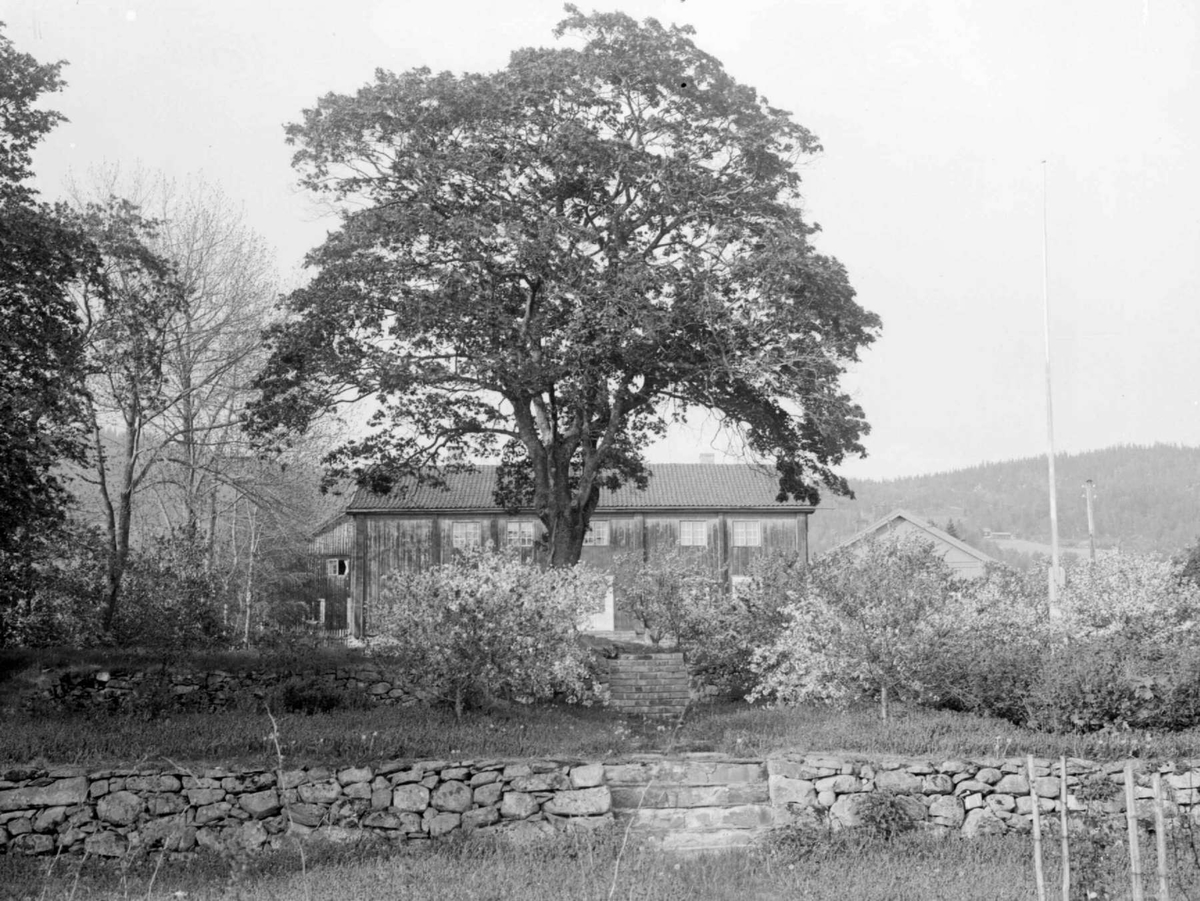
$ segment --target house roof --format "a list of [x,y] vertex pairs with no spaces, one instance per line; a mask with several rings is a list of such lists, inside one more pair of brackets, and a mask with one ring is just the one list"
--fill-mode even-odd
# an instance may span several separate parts
[[930,537],[953,547],[986,564],[998,562],[991,557],[921,518],[901,509],[897,509],[838,545],[833,550],[838,550],[872,537],[889,526],[897,519],[905,520],[921,530]]
[[[809,512],[814,508],[797,501],[779,502],[775,500],[779,490],[778,478],[766,467],[750,465],[696,464],[653,464],[648,486],[644,491],[628,484],[614,492],[602,490],[599,510],[704,509],[773,509]],[[406,491],[378,495],[361,488],[354,494],[347,508],[348,513],[428,511],[497,510],[494,498],[497,469],[496,465],[479,465],[474,472],[446,475],[447,489],[423,485],[410,486]]]

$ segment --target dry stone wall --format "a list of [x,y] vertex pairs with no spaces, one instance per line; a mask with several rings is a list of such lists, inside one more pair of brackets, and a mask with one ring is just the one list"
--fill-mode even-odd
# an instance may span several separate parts
[[601,764],[537,760],[518,762],[391,761],[374,766],[267,770],[174,770],[114,769],[87,773],[77,769],[11,769],[0,776],[0,851],[37,854],[85,852],[94,856],[119,857],[136,850],[177,852],[234,847],[251,851],[280,847],[287,838],[314,836],[334,841],[353,841],[370,834],[395,842],[430,840],[456,832],[502,832],[514,840],[603,827],[612,824],[611,796]]
[[223,671],[149,670],[92,668],[42,671],[35,688],[21,700],[26,708],[44,705],[74,709],[104,708],[121,709],[151,703],[204,711],[217,711],[264,697],[283,683],[293,679],[310,680],[328,691],[360,693],[375,703],[404,706],[420,703],[424,698],[399,675],[382,666],[364,663],[363,665],[284,672],[260,670]]
[[[1053,760],[1036,760],[1031,794],[1023,759],[931,760],[814,755],[737,761],[711,753],[670,756],[646,755],[608,763],[547,760],[513,761],[392,761],[358,767],[269,770],[108,769],[101,770],[14,768],[0,774],[0,852],[37,854],[82,853],[113,858],[140,851],[178,853],[230,847],[252,851],[278,847],[295,837],[347,842],[373,835],[392,842],[425,841],[460,832],[502,835],[521,842],[628,823],[635,836],[666,849],[692,851],[748,846],[777,828],[847,829],[866,825],[871,798],[886,792],[917,829],[971,836],[1030,830],[1034,803],[1054,828],[1061,790]],[[1123,763],[1107,765],[1072,759],[1067,763],[1068,814],[1124,818]],[[1152,820],[1151,773],[1161,772],[1169,793],[1167,815],[1200,818],[1200,766],[1138,767],[1137,817]]]

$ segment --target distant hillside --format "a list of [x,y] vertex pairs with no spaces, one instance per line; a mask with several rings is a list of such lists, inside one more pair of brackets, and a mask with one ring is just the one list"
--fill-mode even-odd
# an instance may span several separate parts
[[[811,522],[811,553],[822,553],[895,508],[901,508],[943,526],[951,519],[961,538],[988,552],[1018,562],[1036,548],[1027,543],[1046,544],[1050,539],[1046,457],[1040,457],[979,465],[961,470],[883,481],[862,480],[851,483],[856,495],[854,502],[826,495]],[[1088,535],[1083,483],[1090,477],[1096,484],[1094,511],[1098,547],[1173,554],[1195,545],[1200,535],[1200,448],[1160,444],[1149,446],[1119,446],[1084,453],[1056,455],[1056,473],[1060,544],[1086,547]],[[984,530],[1010,533],[1015,541],[995,543],[984,539]]]

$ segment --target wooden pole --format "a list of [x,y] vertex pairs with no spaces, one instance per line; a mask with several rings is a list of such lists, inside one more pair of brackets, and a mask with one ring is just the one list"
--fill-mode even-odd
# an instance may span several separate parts
[[1094,521],[1093,502],[1094,481],[1091,479],[1087,479],[1084,484],[1086,501],[1087,516],[1089,539],[1090,561],[1093,565],[1096,560],[1095,533]]
[[1030,753],[1027,757],[1027,775],[1032,806],[1033,848],[1036,884],[1038,901],[1047,901],[1042,855],[1040,814],[1037,795],[1035,789],[1035,781],[1033,757]]
[[1058,603],[1061,573],[1058,534],[1052,392],[1051,385],[1051,327],[1048,282],[1048,232],[1047,209],[1047,178],[1046,161],[1043,159],[1043,284],[1044,306],[1046,406],[1047,428],[1049,505],[1051,532],[1051,563],[1049,575],[1049,614],[1051,619],[1057,619],[1061,614]]
[[1125,767],[1125,785],[1126,813],[1131,874],[1131,901],[1144,901],[1142,885],[1142,864],[1139,844],[1136,805],[1135,779],[1133,765],[1133,760],[1128,760]]
[[1068,815],[1068,791],[1066,757],[1060,756],[1060,808],[1062,875],[1062,901],[1070,901],[1070,885],[1071,881],[1068,828],[1069,824]]
[[1159,882],[1159,901],[1169,901],[1168,868],[1164,805],[1164,800],[1162,788],[1161,774],[1156,772],[1153,776],[1154,803],[1156,831],[1157,859]]

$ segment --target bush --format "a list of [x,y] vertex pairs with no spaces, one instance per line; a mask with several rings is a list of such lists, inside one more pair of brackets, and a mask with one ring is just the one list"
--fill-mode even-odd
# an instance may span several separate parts
[[655,554],[647,561],[636,555],[622,554],[615,558],[614,591],[621,596],[631,613],[641,620],[652,643],[656,646],[669,637],[677,648],[687,647],[704,632],[716,609],[721,586],[714,574],[707,569],[707,559],[676,548],[669,551]]
[[122,585],[121,603],[112,627],[112,637],[119,646],[151,649],[167,654],[221,647],[228,644],[229,636],[223,621],[219,582],[206,565],[205,546],[195,530],[182,529],[158,539],[150,551],[141,553],[130,560]]
[[1057,731],[1090,732],[1109,728],[1128,729],[1181,730],[1200,724],[1200,652],[1187,641],[1164,642],[1158,639],[1141,639],[1122,636],[1095,636],[1069,642],[1051,650],[1044,664],[1038,681],[1032,688],[1029,700],[1030,726]]
[[919,697],[923,691],[922,672],[948,622],[960,587],[951,569],[928,542],[912,535],[889,534],[872,540],[864,546],[842,548],[817,560],[805,580],[795,585],[794,597],[784,610],[789,622],[777,641],[755,653],[753,666],[760,680],[751,697],[765,697],[787,704],[813,700],[846,702],[860,698],[879,698],[882,717],[887,718],[890,697]]
[[587,653],[579,639],[579,624],[603,599],[607,586],[605,576],[581,566],[543,570],[522,562],[516,555],[479,549],[463,555],[459,560],[420,572],[395,572],[386,578],[370,644],[372,651],[396,656],[412,682],[452,703],[459,718],[466,704],[495,697],[523,700],[548,698],[559,692],[581,696],[585,688]]
[[308,714],[327,713],[337,710],[365,709],[372,706],[364,692],[356,692],[331,685],[316,675],[303,676],[292,676],[275,687],[268,695],[267,703],[271,711]]

